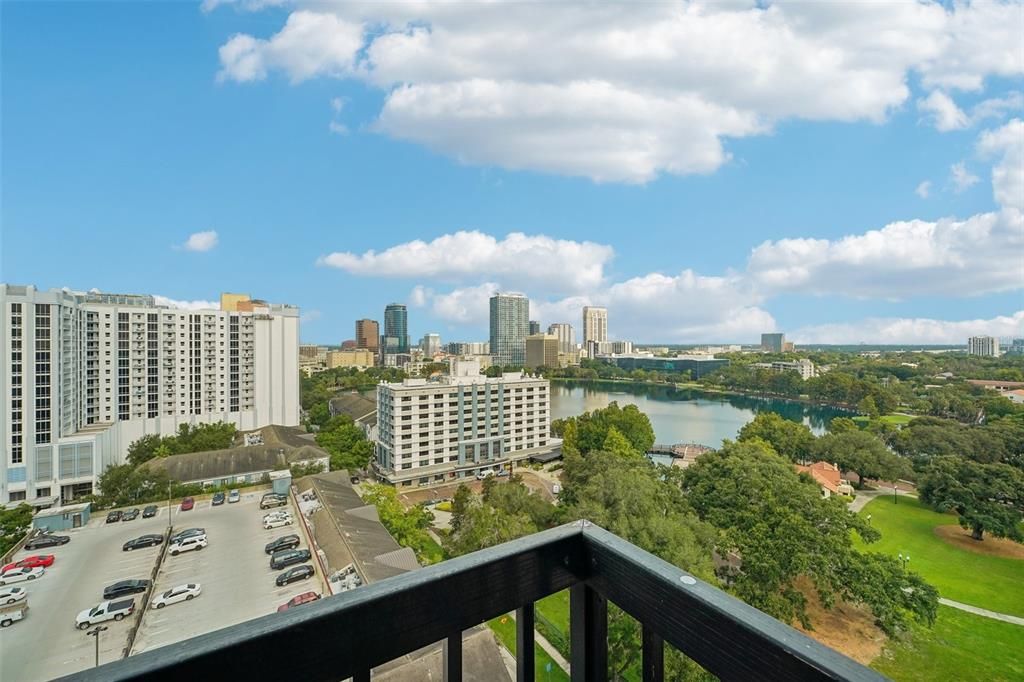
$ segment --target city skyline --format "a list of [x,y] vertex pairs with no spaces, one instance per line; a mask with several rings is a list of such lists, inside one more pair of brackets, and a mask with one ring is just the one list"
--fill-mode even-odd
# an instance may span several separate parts
[[[566,47],[566,73],[534,63],[572,10],[553,6],[536,49],[502,56],[503,73],[485,47],[526,31],[521,16],[505,6],[440,10],[420,4],[354,14],[344,7],[208,2],[132,5],[16,3],[4,6],[5,124],[3,189],[3,282],[40,287],[152,293],[164,302],[212,308],[220,291],[260,291],[301,307],[303,340],[331,344],[350,337],[354,319],[381,319],[386,302],[407,304],[412,339],[434,331],[449,339],[479,339],[487,324],[487,299],[497,290],[523,290],[532,300],[531,320],[578,323],[582,305],[609,308],[609,337],[649,343],[754,343],[764,331],[784,330],[794,343],[957,343],[971,336],[1024,336],[1023,273],[1010,254],[1022,251],[1024,192],[1023,62],[1018,47],[1021,4],[941,6],[924,2],[892,15],[886,7],[812,11],[809,6],[763,4],[754,9],[694,4],[685,17],[661,4],[628,15],[614,10],[580,28],[594,45],[620,30],[647,47],[632,58],[610,49],[597,56]],[[826,45],[839,56],[815,74],[779,73],[766,63],[762,90],[717,45],[715,37],[727,26],[744,43],[802,64]],[[439,59],[445,52],[464,56],[477,79],[466,80]],[[862,29],[881,20],[897,38],[878,47]],[[35,257],[40,233],[62,246],[44,258]],[[630,130],[653,143],[617,147]],[[110,243],[131,244],[140,257],[124,258]],[[504,111],[494,120],[472,118],[472,111]],[[334,49],[303,51],[317,39]],[[422,40],[419,58],[408,53],[412,40]],[[63,114],[69,97],[77,103],[74,117]]]

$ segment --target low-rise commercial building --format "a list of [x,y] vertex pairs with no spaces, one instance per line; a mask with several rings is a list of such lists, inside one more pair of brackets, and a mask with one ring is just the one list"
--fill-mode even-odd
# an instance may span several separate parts
[[550,393],[548,381],[522,372],[512,372],[496,378],[484,377],[476,361],[454,360],[449,375],[435,380],[407,379],[400,383],[381,382],[378,387],[378,429],[375,467],[380,477],[392,484],[402,486],[443,484],[485,473],[511,469],[511,463],[554,448],[560,441],[550,436]]
[[817,371],[813,362],[808,359],[802,359],[795,361],[776,361],[768,363],[755,363],[751,365],[753,368],[766,370],[779,373],[787,371],[794,371],[798,372],[803,380],[817,376]]
[[635,354],[602,357],[601,360],[627,370],[639,369],[664,372],[689,372],[690,379],[698,379],[720,368],[728,365],[729,360],[702,356],[657,357],[652,354]]
[[342,367],[351,367],[363,369],[375,366],[376,357],[375,353],[368,349],[349,349],[351,350],[329,351],[326,355],[326,365],[328,369],[332,369]]

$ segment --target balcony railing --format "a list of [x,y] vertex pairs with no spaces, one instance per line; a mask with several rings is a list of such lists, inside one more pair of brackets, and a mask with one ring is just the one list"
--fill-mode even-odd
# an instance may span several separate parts
[[583,520],[421,569],[290,610],[263,617],[76,674],[74,679],[111,681],[147,678],[172,679],[206,679],[211,671],[229,669],[236,679],[370,680],[372,668],[442,640],[444,680],[451,682],[462,680],[462,631],[515,609],[517,681],[534,680],[534,603],[547,595],[570,588],[570,618],[571,678],[574,682],[607,680],[607,604],[612,601],[642,624],[642,680],[659,682],[664,677],[663,644],[669,643],[723,680],[884,680],[881,675],[612,534]]

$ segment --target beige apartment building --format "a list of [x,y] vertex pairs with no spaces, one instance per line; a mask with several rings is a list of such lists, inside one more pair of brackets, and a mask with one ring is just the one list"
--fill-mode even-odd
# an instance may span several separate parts
[[376,356],[373,351],[366,349],[355,349],[351,350],[329,351],[326,355],[326,364],[328,369],[334,369],[340,367],[353,367],[361,369],[369,368],[374,366]]
[[530,369],[535,369],[539,367],[545,367],[554,368],[559,366],[559,339],[556,335],[542,334],[537,334],[526,337],[526,359],[525,368]]

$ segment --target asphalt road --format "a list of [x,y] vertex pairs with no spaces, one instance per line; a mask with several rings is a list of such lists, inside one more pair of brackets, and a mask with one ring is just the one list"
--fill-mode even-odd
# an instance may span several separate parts
[[[269,569],[269,556],[264,553],[265,544],[277,537],[294,533],[303,536],[297,524],[302,523],[290,501],[288,507],[295,519],[293,525],[265,531],[262,527],[262,517],[267,512],[259,509],[258,502],[266,490],[243,494],[241,502],[212,507],[209,501],[198,502],[194,511],[174,513],[175,531],[190,527],[204,527],[210,544],[206,549],[166,557],[157,577],[155,594],[185,583],[200,583],[203,593],[191,601],[173,604],[159,610],[147,609],[131,654],[163,646],[272,613],[293,596],[308,591],[323,592],[319,575],[281,588],[276,587],[274,581],[278,572]],[[308,548],[304,538],[299,548]],[[315,556],[311,562],[316,567]]]
[[[157,517],[105,525],[105,514],[97,514],[85,528],[59,533],[71,536],[71,542],[63,546],[17,553],[15,560],[34,554],[53,554],[56,562],[36,581],[19,583],[27,589],[30,609],[26,618],[0,631],[0,680],[26,682],[50,679],[92,667],[95,662],[95,639],[74,627],[74,620],[78,612],[102,602],[102,588],[122,579],[149,579],[160,551],[159,547],[123,552],[121,546],[127,540],[148,533],[161,533],[167,525],[166,508]],[[136,595],[136,615],[120,622],[110,621],[103,623],[108,629],[100,635],[100,663],[121,659],[130,628],[141,611],[141,595]]]

